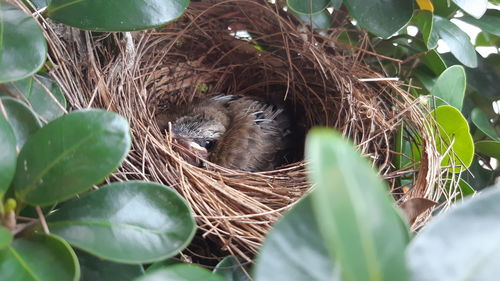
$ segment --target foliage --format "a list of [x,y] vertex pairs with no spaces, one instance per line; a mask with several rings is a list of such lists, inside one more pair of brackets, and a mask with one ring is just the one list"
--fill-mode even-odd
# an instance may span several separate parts
[[[462,177],[471,183],[477,191],[492,183],[492,180],[500,175],[500,168],[492,159],[498,160],[498,154],[492,151],[500,145],[498,137],[500,130],[499,102],[500,96],[496,84],[500,76],[498,46],[497,36],[500,32],[500,15],[498,2],[485,0],[473,1],[419,0],[414,7],[410,1],[373,1],[343,0],[340,10],[337,1],[326,3],[320,0],[312,0],[312,5],[306,5],[300,1],[288,1],[287,3],[303,22],[322,32],[329,27],[337,27],[338,22],[332,19],[346,11],[353,19],[345,25],[352,28],[357,26],[370,32],[369,39],[376,52],[399,59],[399,62],[389,61],[380,63],[374,60],[372,66],[389,75],[395,76],[414,85],[411,91],[415,96],[431,97],[429,112],[440,106],[447,105],[455,107],[464,116],[457,119],[451,119],[442,115],[435,116],[437,123],[442,124],[464,119],[469,123],[473,144],[467,136],[460,141],[448,133],[435,137],[442,144],[447,143],[446,149],[439,151],[445,153],[452,142],[454,146],[442,162],[443,167],[450,164],[457,167],[449,170],[456,173],[463,172]],[[402,141],[396,144],[398,151],[411,159],[419,155],[409,155],[407,148],[412,139],[419,139],[418,135],[409,134],[404,125],[400,130],[407,133],[401,135]],[[357,35],[352,32],[341,32],[337,40],[341,43],[361,47],[363,33]],[[468,35],[461,28],[462,21],[481,29],[474,46]],[[478,54],[474,47],[492,46],[497,50],[485,58]],[[437,53],[438,41],[449,48],[449,53]],[[466,169],[472,165],[479,170],[472,175]],[[322,13],[330,14],[330,25],[326,24]],[[395,157],[397,167],[404,167],[400,157]],[[309,11],[303,7],[316,7]],[[482,141],[490,142],[486,148]],[[449,164],[449,157],[456,159]],[[498,108],[494,111],[494,102]],[[476,180],[481,176],[485,180]],[[476,157],[470,161],[475,152]]]
[[122,31],[146,29],[163,25],[181,16],[189,4],[189,0],[173,0],[167,1],[159,0],[149,1],[145,3],[141,1],[129,0],[110,0],[106,1],[94,0],[84,0],[80,1],[64,0],[51,0],[46,12],[48,17],[62,23],[82,29],[100,31]]
[[[114,113],[92,109],[66,113],[66,101],[56,82],[45,76],[41,70],[47,56],[47,46],[41,29],[33,18],[11,4],[0,2],[0,130],[0,276],[6,280],[133,280],[249,280],[237,259],[223,260],[213,273],[193,265],[161,263],[166,259],[176,255],[190,243],[195,231],[194,219],[186,202],[173,189],[158,184],[135,181],[96,186],[120,166],[131,146],[129,126],[124,118]],[[315,190],[294,206],[270,232],[258,257],[253,276],[257,280],[488,280],[496,278],[498,254],[494,251],[499,235],[495,220],[500,214],[498,188],[489,189],[434,220],[420,235],[410,241],[408,229],[387,193],[384,183],[361,157],[338,134],[322,129],[311,133],[308,139],[307,154],[310,159],[311,181],[316,184]],[[464,195],[472,193],[470,186],[477,190],[491,184],[500,171],[490,159],[500,159],[499,115],[492,107],[499,98],[497,83],[500,73],[498,52],[483,59],[474,48],[480,46],[497,46],[500,33],[500,12],[487,8],[488,1],[436,0],[403,1],[321,0],[301,1],[287,0],[290,10],[312,28],[323,32],[330,27],[337,12],[346,10],[353,19],[346,24],[348,28],[366,30],[375,51],[400,60],[371,65],[414,85],[411,93],[429,100],[429,118],[436,120],[436,142],[443,157],[441,165],[456,174],[468,169],[475,177],[465,175],[460,184]],[[180,16],[189,4],[187,0],[154,1],[148,4],[138,1],[53,0],[49,1],[32,1],[36,9],[46,8],[43,16],[75,27],[96,31],[130,31],[160,26]],[[456,25],[457,20],[466,22],[482,29],[474,46],[467,34]],[[338,38],[340,43],[361,47],[362,38],[344,31]],[[408,152],[409,136],[401,132],[396,148],[402,155]],[[437,53],[438,40],[445,42],[451,51],[447,54]],[[418,27],[419,33],[410,36],[407,26]],[[158,263],[144,274],[143,266],[154,262]],[[400,158],[395,165],[402,168],[405,164]]]
[[[497,221],[500,210],[497,203],[500,198],[500,186],[494,187],[473,198],[469,198],[458,206],[434,219],[422,232],[410,241],[401,235],[408,232],[403,220],[396,220],[390,229],[387,224],[394,218],[400,219],[399,213],[394,207],[394,201],[386,195],[383,185],[365,159],[361,158],[341,136],[329,130],[322,129],[311,132],[308,137],[307,150],[311,163],[311,179],[316,185],[316,189],[284,215],[267,236],[256,263],[255,281],[315,280],[415,280],[495,280],[498,261],[496,247],[500,236]],[[355,194],[369,191],[370,195],[358,195],[355,201],[347,200],[346,204],[315,204],[319,201],[333,200],[330,194]],[[357,226],[362,228],[358,231],[343,236],[341,232]],[[357,248],[363,249],[355,262],[349,261]],[[359,178],[373,179],[373,186],[368,186]],[[344,214],[357,214],[356,221]],[[393,243],[394,237],[399,237],[400,243]],[[380,210],[384,210],[382,218],[377,214]],[[385,246],[376,251],[378,244]],[[331,164],[322,165],[325,161]],[[342,225],[341,229],[334,225]],[[371,274],[363,275],[364,271]],[[354,273],[349,268],[355,268]]]

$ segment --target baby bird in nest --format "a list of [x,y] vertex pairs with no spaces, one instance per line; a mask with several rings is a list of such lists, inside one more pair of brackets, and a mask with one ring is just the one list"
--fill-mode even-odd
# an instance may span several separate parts
[[[181,146],[199,157],[227,168],[253,172],[271,170],[282,164],[285,156],[290,147],[289,137],[290,133],[290,121],[281,106],[273,105],[252,97],[245,97],[237,95],[219,95],[184,107],[175,112],[166,112],[158,115],[157,117],[160,128],[164,131],[169,129],[168,123],[171,122],[171,133],[174,140]],[[184,155],[185,160],[201,167],[201,161],[192,156]]]

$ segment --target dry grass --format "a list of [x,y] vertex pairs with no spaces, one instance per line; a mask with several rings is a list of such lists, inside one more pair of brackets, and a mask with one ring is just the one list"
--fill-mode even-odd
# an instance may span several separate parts
[[[371,160],[381,175],[386,178],[391,191],[400,202],[412,197],[423,197],[438,201],[443,195],[443,173],[431,129],[425,104],[420,99],[414,100],[397,82],[385,80],[384,76],[369,69],[363,62],[366,56],[374,56],[369,50],[348,48],[336,41],[340,30],[331,30],[323,36],[313,33],[275,6],[264,1],[250,0],[234,0],[212,4],[207,1],[191,3],[190,8],[182,18],[162,29],[131,33],[103,34],[98,35],[56,25],[34,15],[41,23],[49,43],[51,67],[50,74],[61,85],[73,109],[93,107],[103,108],[122,114],[129,120],[133,137],[133,148],[120,169],[110,178],[111,182],[137,179],[163,183],[176,189],[191,205],[203,235],[215,241],[224,250],[246,257],[256,252],[271,225],[310,188],[306,175],[305,162],[299,161],[277,170],[259,173],[240,172],[211,165],[209,169],[202,169],[189,165],[172,150],[171,140],[158,127],[154,119],[155,113],[173,106],[180,106],[197,98],[224,93],[261,96],[272,101],[284,101],[295,117],[297,131],[306,132],[310,127],[319,125],[334,127],[356,143],[360,152]],[[423,149],[421,159],[403,170],[396,169],[393,164],[394,135],[402,123],[411,135],[420,135],[417,141]],[[236,30],[247,30],[254,37],[252,43],[235,39],[230,33]],[[400,177],[413,178],[411,188],[405,192],[400,185]],[[381,78],[375,82],[362,82],[362,78]],[[416,222],[415,228],[425,222],[425,217]],[[260,46],[264,51],[256,49],[252,44]]]

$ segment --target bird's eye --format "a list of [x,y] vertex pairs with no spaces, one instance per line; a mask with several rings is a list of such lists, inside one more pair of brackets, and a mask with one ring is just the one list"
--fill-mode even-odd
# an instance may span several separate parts
[[215,140],[204,140],[201,145],[203,147],[207,149],[208,150],[209,150],[214,146],[215,142]]

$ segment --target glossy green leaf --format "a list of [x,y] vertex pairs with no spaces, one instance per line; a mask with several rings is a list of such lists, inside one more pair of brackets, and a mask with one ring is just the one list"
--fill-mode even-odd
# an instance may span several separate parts
[[1,225],[0,226],[0,250],[4,249],[6,247],[11,243],[13,239],[13,235],[10,230],[5,227]]
[[458,6],[451,1],[449,0],[432,0],[432,1],[434,8],[434,14],[445,18],[449,18],[453,16],[458,10]]
[[394,142],[395,142],[394,146],[396,154],[393,157],[393,163],[397,170],[400,170],[403,166],[403,159],[404,151],[403,153],[404,146],[403,142],[404,138],[404,124],[402,123],[398,125],[396,134],[394,138]]
[[250,273],[248,263],[245,263],[242,259],[239,261],[232,256],[227,256],[221,261],[217,264],[213,272],[224,278],[227,281],[251,281],[249,277],[246,275]]
[[97,0],[83,0],[79,1],[67,0],[52,0],[47,8],[46,12],[48,17],[59,22],[81,29],[97,31],[129,31],[146,29],[161,26],[176,19],[181,16],[189,5],[189,0],[151,0],[146,2],[142,1],[128,0],[109,0],[105,1]]
[[203,268],[197,266],[185,264],[178,264],[180,265],[175,265],[156,270],[146,274],[142,277],[135,279],[135,281],[202,281],[226,281],[221,277]]
[[423,56],[422,57],[422,62],[431,70],[432,70],[435,75],[440,75],[445,71],[447,67],[445,63],[438,53],[434,50],[430,50],[428,53]]
[[[47,6],[49,1],[51,0],[22,0],[25,2],[31,2],[32,4],[37,9],[41,9]],[[26,6],[30,7],[29,5]]]
[[412,22],[417,26],[422,34],[424,42],[428,49],[433,49],[437,47],[438,39],[437,34],[432,32],[433,20],[433,15],[430,11],[422,10],[416,10],[412,18]]
[[474,124],[479,129],[485,134],[489,137],[495,140],[500,140],[500,137],[493,126],[493,125],[489,120],[487,116],[482,110],[478,108],[474,108],[471,113],[471,119]]
[[435,102],[438,105],[448,104],[460,110],[462,109],[463,102],[465,94],[466,84],[466,76],[465,72],[464,67],[457,65],[450,67],[443,72],[438,78],[432,89],[431,93],[439,99]]
[[477,151],[487,156],[495,158],[500,160],[500,141],[480,141],[475,144],[476,146]]
[[330,2],[330,0],[287,0],[287,4],[290,9],[297,13],[309,15],[310,14],[314,14],[324,10],[328,5]]
[[144,271],[141,265],[130,265],[110,262],[99,258],[89,254],[82,251],[77,251],[76,254],[77,254],[81,269],[81,277],[80,281],[99,281],[122,280],[132,280],[143,275]]
[[488,33],[500,36],[500,10],[491,9],[486,12],[486,14],[479,19],[466,15],[458,19],[460,20],[476,26]]
[[500,46],[500,36],[493,35],[485,32],[481,32],[477,35],[476,39],[475,44],[476,47],[481,46],[489,46],[487,47],[494,46]]
[[385,38],[389,37],[401,29],[411,19],[413,11],[413,1],[387,0],[373,0],[369,1],[361,0],[344,0],[344,4],[357,22],[362,27],[376,35]]
[[458,179],[458,185],[455,178],[453,181],[450,177],[449,180],[448,178],[444,187],[449,194],[454,194],[456,195],[452,198],[454,203],[461,200],[468,196],[474,195],[476,193],[469,183],[468,183],[463,179],[462,178]]
[[171,259],[168,259],[156,262],[152,264],[148,267],[147,268],[145,272],[148,273],[155,270],[160,269],[164,267],[169,266],[176,264],[181,264],[182,262],[173,258],[169,258]]
[[187,203],[173,190],[165,186],[153,183],[134,181],[111,183],[76,200],[69,202],[47,219],[51,232],[62,237],[71,244],[92,254],[111,261],[134,264],[135,263],[147,263],[162,260],[173,256],[186,247],[193,237],[195,230],[195,224]]
[[463,173],[462,178],[473,187],[474,190],[480,190],[493,184],[495,177],[492,171],[486,169],[479,164],[479,160],[480,158],[476,155],[469,169],[469,173]]
[[459,186],[461,194],[458,199],[464,198],[468,196],[470,196],[476,193],[472,186],[464,180],[460,178],[459,182]]
[[494,73],[498,76],[500,76],[500,54],[496,53],[491,53],[493,54],[488,55],[484,60],[486,64],[488,64],[492,68]]
[[10,184],[13,179],[15,173],[16,161],[17,157],[16,146],[16,138],[13,130],[10,124],[4,116],[1,109],[0,112],[0,175],[0,199],[2,196],[9,187]]
[[336,281],[341,281],[339,269],[329,256],[319,229],[317,217],[314,213],[310,195],[300,201],[277,222],[270,231],[266,238],[258,256],[253,277],[257,281],[321,281],[325,280]]
[[465,281],[475,281],[496,280],[498,276],[500,255],[498,248],[500,244],[500,225],[498,221],[500,214],[500,187],[496,186],[487,189],[474,197],[465,199],[463,203],[458,204],[448,211],[430,221],[424,228],[412,241],[407,250],[407,261],[414,280]]
[[20,150],[30,135],[37,131],[41,126],[41,124],[29,107],[22,102],[14,98],[2,97],[1,100],[4,106],[11,125],[16,138],[17,149]]
[[343,1],[341,0],[331,0],[330,3],[331,6],[335,9],[339,9],[341,6]]
[[102,110],[84,110],[73,112],[58,118],[39,130],[28,139],[19,155],[13,186],[17,198],[28,204],[46,206],[69,198],[88,189],[93,185],[99,183],[108,175],[118,167],[127,154],[131,144],[128,122],[120,115]]
[[8,247],[0,251],[0,270],[2,280],[17,281],[38,281],[71,280],[78,281],[80,276],[80,270],[77,258],[71,247],[63,240],[52,235],[37,235],[27,238],[18,238]]
[[432,32],[437,34],[448,46],[452,54],[463,64],[469,67],[473,68],[477,66],[477,62],[476,53],[474,47],[470,41],[469,36],[457,26],[453,23],[446,19],[438,16],[434,16],[433,26],[433,30]]
[[332,17],[332,15],[326,10],[324,10],[320,12],[313,15],[309,15],[297,13],[296,14],[302,21],[311,26],[315,29],[325,30],[331,27]]
[[[40,75],[35,75],[25,79],[5,84],[5,90],[8,94],[17,96],[20,100],[24,96],[36,113],[43,118],[44,121],[51,121],[63,115],[66,107],[66,101],[62,92],[55,81]],[[51,93],[47,92],[46,87]]]
[[418,79],[421,83],[429,92],[432,91],[432,88],[435,84],[437,80],[437,77],[435,77],[431,70],[426,67],[418,66],[420,67],[415,68],[413,72],[413,73]]
[[42,31],[33,18],[13,6],[2,1],[0,5],[0,83],[17,80],[30,76],[41,68],[45,61],[47,53],[47,46]]
[[[483,96],[491,99],[498,99],[500,96],[497,85],[500,78],[500,72],[497,73],[494,67],[499,63],[490,63],[478,54],[476,56],[478,64],[476,68],[465,67],[466,72],[468,79],[467,78],[468,87],[476,91]],[[455,57],[448,53],[440,54],[448,66],[455,65],[460,63]],[[495,57],[495,54],[491,54],[488,59]]]
[[330,255],[335,258],[342,270],[342,280],[408,280],[406,269],[404,265],[404,251],[409,238],[408,230],[404,228],[401,217],[395,208],[394,201],[390,196],[385,184],[378,176],[366,159],[362,159],[359,153],[355,151],[352,145],[331,129],[312,129],[309,134],[306,143],[306,154],[309,160],[310,179],[316,188],[311,194],[313,202],[313,208],[317,217],[319,228],[325,240],[325,245]]
[[486,11],[487,9],[488,0],[472,0],[474,1],[468,0],[452,0],[455,4],[459,6],[462,10],[476,18],[481,18]]
[[[443,157],[441,164],[443,167],[453,166],[449,168],[449,172],[461,172],[471,165],[474,154],[474,145],[472,137],[470,133],[468,123],[461,113],[456,108],[446,105],[437,108],[430,113],[430,115],[437,123],[436,145],[438,151]],[[450,150],[450,145],[452,146]]]

